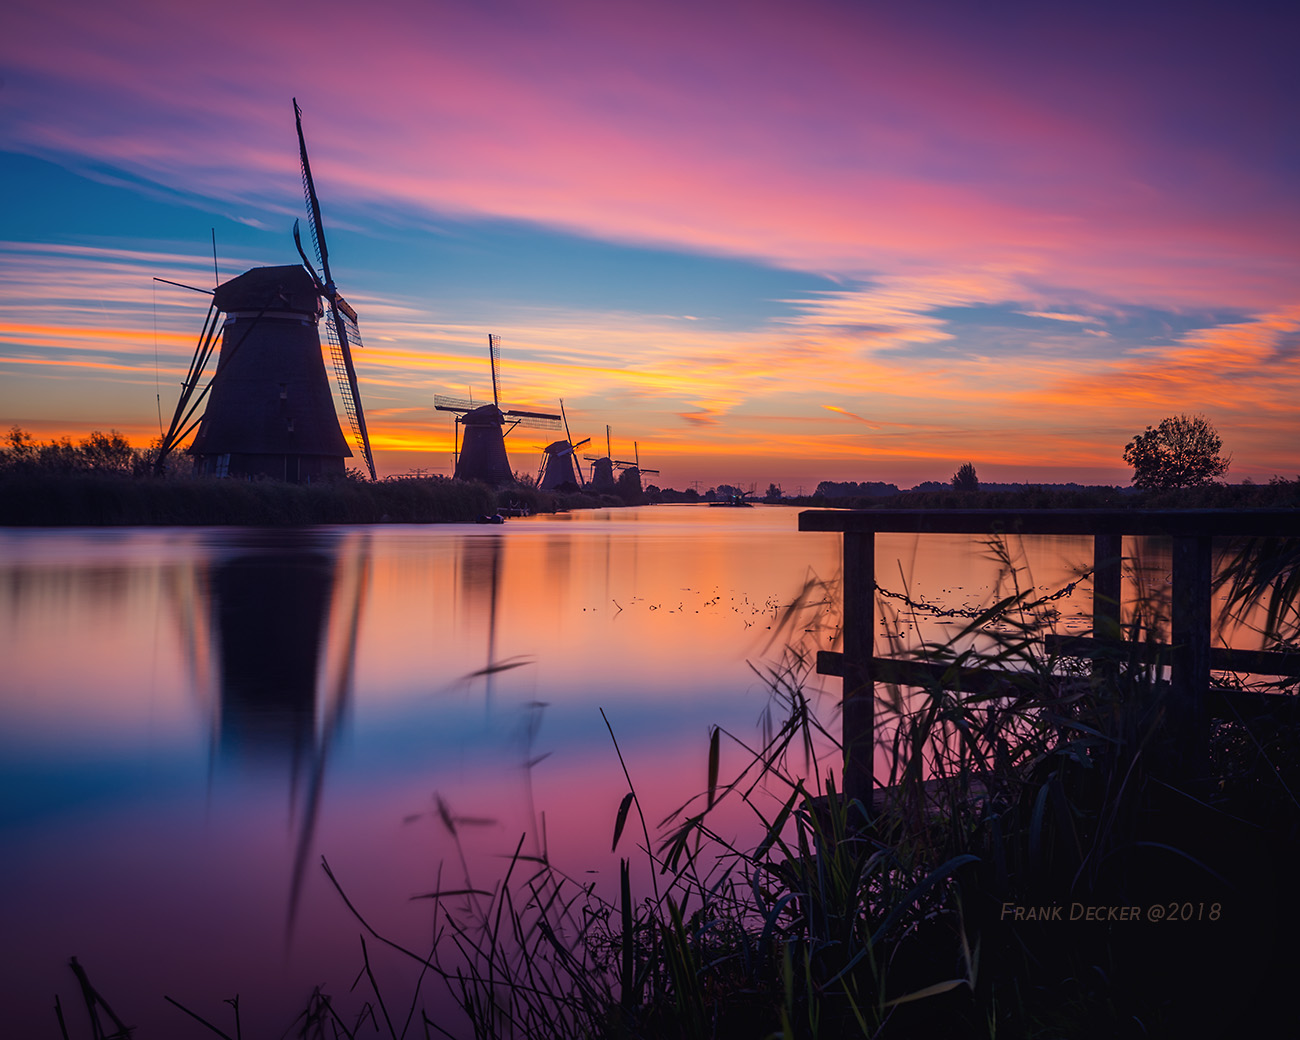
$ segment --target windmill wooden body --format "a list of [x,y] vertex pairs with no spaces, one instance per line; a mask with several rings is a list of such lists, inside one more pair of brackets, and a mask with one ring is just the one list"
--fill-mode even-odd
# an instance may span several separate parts
[[526,411],[514,409],[504,410],[500,407],[498,389],[499,337],[489,334],[489,353],[493,390],[493,403],[475,406],[471,401],[435,394],[435,409],[456,413],[455,425],[457,449],[454,475],[456,479],[477,481],[496,486],[514,482],[514,476],[505,447],[505,436],[519,425],[549,429],[560,429],[562,416],[556,414]]
[[342,475],[351,452],[340,429],[323,360],[317,325],[322,310],[313,280],[303,267],[293,266],[254,269],[217,287],[213,305],[227,316],[222,328],[222,345],[205,412],[189,453],[194,457],[196,472],[219,476],[267,476],[296,483]]
[[[361,345],[355,312],[337,290],[330,273],[328,252],[301,124],[301,112],[294,101],[305,195],[320,272],[319,276],[304,254],[296,221],[293,234],[304,265],[256,268],[218,286],[169,430],[160,447],[156,467],[161,471],[168,455],[198,427],[190,448],[198,472],[217,476],[270,477],[296,483],[344,475],[346,459],[353,456],[340,427],[323,358],[319,324],[323,317],[344,411],[372,480],[376,475],[351,352],[352,345]],[[219,358],[214,376],[200,392],[198,384],[219,342]]]

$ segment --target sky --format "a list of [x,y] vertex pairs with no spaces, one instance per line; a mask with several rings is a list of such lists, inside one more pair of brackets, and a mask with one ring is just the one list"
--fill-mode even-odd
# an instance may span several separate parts
[[[1300,65],[1294,59],[1300,8],[1264,3],[946,3],[519,0],[178,4],[171,0],[7,0],[0,55],[0,427],[20,426],[42,439],[117,429],[143,447],[169,422],[209,301],[157,277],[207,289],[252,267],[297,263],[291,227],[304,214],[292,98],[300,104],[336,282],[358,312],[365,345],[354,356],[379,474],[451,473],[452,423],[433,395],[490,397],[487,335],[501,336],[503,405],[567,413],[573,436],[640,460],[662,486],[733,484],[811,491],[820,480],[947,481],[968,460],[983,480],[1128,484],[1124,443],[1170,414],[1204,414],[1221,432],[1233,481],[1300,475]],[[547,433],[517,428],[506,440],[516,472],[535,474]]]

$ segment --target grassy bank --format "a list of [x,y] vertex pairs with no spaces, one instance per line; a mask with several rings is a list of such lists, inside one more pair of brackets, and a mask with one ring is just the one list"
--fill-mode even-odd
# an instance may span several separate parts
[[513,507],[542,512],[620,504],[618,500],[580,494],[564,495],[523,488],[497,492],[481,484],[436,477],[368,482],[347,479],[301,486],[268,480],[249,481],[190,477],[158,478],[99,472],[48,473],[16,471],[0,473],[0,526],[223,525],[276,526],[335,524],[472,522],[477,517]]

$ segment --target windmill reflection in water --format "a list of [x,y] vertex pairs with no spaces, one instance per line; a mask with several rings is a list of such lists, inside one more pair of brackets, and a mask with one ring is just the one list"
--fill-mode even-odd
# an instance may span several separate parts
[[185,590],[192,599],[176,613],[188,627],[182,634],[194,689],[207,692],[212,728],[210,782],[216,782],[218,767],[241,769],[283,768],[287,774],[292,825],[296,833],[287,925],[292,928],[320,808],[327,763],[350,711],[360,622],[369,578],[371,552],[368,532],[248,529],[222,545],[202,580]]

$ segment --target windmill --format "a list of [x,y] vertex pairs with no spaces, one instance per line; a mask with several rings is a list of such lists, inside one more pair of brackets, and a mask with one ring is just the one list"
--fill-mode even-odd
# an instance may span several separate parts
[[[512,483],[514,478],[504,445],[504,437],[518,425],[535,428],[556,429],[561,427],[561,415],[512,409],[502,411],[499,401],[498,374],[500,338],[490,333],[488,339],[494,403],[477,406],[470,400],[435,394],[435,409],[455,413],[457,451],[456,455],[455,478],[463,480],[474,480],[493,485]],[[464,426],[463,443],[459,435],[460,426]]]
[[[188,453],[194,456],[196,472],[222,476],[268,476],[296,483],[344,474],[345,459],[353,455],[342,433],[325,369],[318,326],[323,316],[340,396],[359,451],[373,480],[376,475],[350,347],[361,344],[356,313],[338,291],[332,279],[320,210],[312,178],[298,104],[294,101],[304,191],[320,275],[306,258],[296,220],[293,235],[304,266],[257,267],[217,287],[168,432],[161,444],[155,466],[160,472],[167,456],[198,427]],[[200,382],[219,338],[220,350],[215,373],[200,391]],[[205,411],[194,417],[206,399]]]
[[659,470],[655,469],[641,468],[639,461],[639,445],[634,441],[634,461],[618,460],[613,460],[613,465],[621,470],[618,482],[620,491],[634,491],[639,495],[641,491],[640,475],[644,473],[659,475]]
[[590,437],[573,444],[568,427],[562,400],[560,400],[561,416],[565,430],[566,440],[556,441],[544,448],[541,465],[538,476],[538,487],[543,490],[553,490],[567,484],[580,487],[585,483],[580,463],[576,456],[577,449],[590,442]]
[[[602,458],[585,456],[586,460],[592,462],[592,474],[591,485],[594,490],[612,493],[622,490],[633,490],[627,486],[632,484],[637,494],[641,491],[640,474],[645,473],[659,474],[658,469],[643,469],[639,462],[639,447],[634,440],[634,461],[613,459],[610,438],[610,427],[606,425],[607,455]],[[615,478],[614,469],[620,470],[619,478]]]
[[614,467],[610,445],[610,427],[606,424],[607,450],[606,456],[602,457],[584,456],[585,460],[592,463],[592,473],[590,485],[594,491],[613,493],[618,486],[614,475]]

